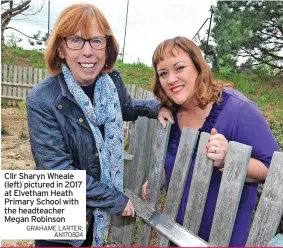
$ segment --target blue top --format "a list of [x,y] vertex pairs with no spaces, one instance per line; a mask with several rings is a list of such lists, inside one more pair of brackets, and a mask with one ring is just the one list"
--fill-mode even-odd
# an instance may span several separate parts
[[[221,134],[225,136],[228,141],[235,141],[252,146],[252,152],[251,157],[259,160],[269,167],[274,151],[279,151],[279,147],[267,123],[258,107],[239,92],[233,89],[227,88],[223,91],[222,97],[223,101],[218,104],[214,104],[210,113],[206,119],[204,124],[198,131],[210,133],[213,126]],[[235,223],[230,243],[230,246],[245,246],[248,234],[251,218],[257,199],[257,193],[258,183],[245,183],[243,190]],[[198,235],[204,240],[208,241],[213,219],[222,173],[218,169],[214,168],[202,219]],[[165,164],[166,183],[167,189],[169,184],[172,172],[180,139],[181,133],[176,114],[174,115],[175,123],[172,125],[171,130]],[[184,217],[195,161],[196,151],[194,151],[192,161],[176,221],[182,225]]]

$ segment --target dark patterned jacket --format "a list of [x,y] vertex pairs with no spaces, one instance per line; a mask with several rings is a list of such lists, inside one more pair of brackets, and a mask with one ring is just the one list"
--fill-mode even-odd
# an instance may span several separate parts
[[[75,101],[69,90],[62,74],[56,76],[52,76],[45,79],[32,89],[27,98],[27,109],[31,148],[37,169],[42,170],[86,170],[86,222],[87,230],[91,219],[93,209],[97,207],[103,208],[112,214],[120,215],[127,204],[128,199],[123,193],[111,188],[104,184],[100,183],[100,169],[98,152],[95,143],[90,127],[82,111]],[[149,118],[156,118],[160,107],[159,103],[154,100],[135,100],[130,97],[119,73],[115,70],[109,74],[117,88],[124,121],[134,121],[140,116],[145,116]],[[81,240],[65,240],[61,242],[72,244],[74,246],[79,246],[84,242]]]

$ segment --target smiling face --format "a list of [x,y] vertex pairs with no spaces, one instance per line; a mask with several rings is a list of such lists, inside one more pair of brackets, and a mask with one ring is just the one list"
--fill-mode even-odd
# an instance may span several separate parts
[[170,53],[164,56],[164,60],[160,61],[157,65],[157,71],[160,83],[166,95],[171,99],[178,105],[184,106],[192,104],[195,102],[196,80],[198,76],[198,72],[196,68],[188,54],[181,49],[175,49],[173,52],[174,56]]
[[[65,60],[72,74],[77,81],[82,85],[90,85],[93,83],[104,67],[106,59],[106,48],[99,50],[93,49],[88,42],[85,42],[84,47],[79,50],[73,50],[67,47],[65,40],[63,40],[59,49],[59,54],[60,58]],[[99,30],[96,20],[92,20],[92,26],[93,28],[90,37],[85,37],[81,30],[78,31],[74,34],[69,35],[71,36],[79,36],[85,38],[90,38],[98,36],[102,36],[105,37],[105,33]]]

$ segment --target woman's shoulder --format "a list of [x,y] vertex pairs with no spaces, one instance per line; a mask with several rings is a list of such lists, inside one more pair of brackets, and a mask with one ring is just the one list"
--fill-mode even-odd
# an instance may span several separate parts
[[243,104],[248,103],[252,103],[252,101],[247,98],[244,94],[232,88],[224,88],[223,92],[224,92],[228,95],[230,100],[237,102],[238,104],[242,103]]
[[53,75],[49,76],[42,80],[35,86],[32,88],[28,95],[28,98],[32,98],[41,102],[42,101],[47,98],[55,98],[60,94],[61,90],[60,81],[61,76],[60,74],[58,75]]
[[110,72],[108,72],[108,74],[114,82],[115,81],[117,81],[120,77],[121,79],[121,74],[118,70],[114,69]]
[[245,95],[238,91],[232,88],[226,88],[222,91],[228,96],[228,100],[226,106],[225,106],[228,112],[229,112],[236,117],[237,116],[242,115],[240,116],[252,115],[256,114],[257,115],[262,115],[262,113],[260,109],[255,102],[252,101],[245,96]]

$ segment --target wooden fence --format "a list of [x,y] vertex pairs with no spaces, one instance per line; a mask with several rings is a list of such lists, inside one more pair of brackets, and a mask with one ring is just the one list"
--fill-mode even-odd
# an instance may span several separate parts
[[19,101],[25,100],[31,88],[32,88],[48,75],[49,75],[47,69],[42,69],[36,68],[2,64],[1,85],[1,97],[6,100],[8,105],[12,105],[16,106]]
[[[150,120],[141,116],[134,124],[131,130],[129,154],[125,157],[124,192],[131,200],[134,205],[137,218],[116,216],[112,216],[112,220],[109,232],[108,241],[109,246],[114,245],[131,247],[135,245],[145,247],[151,245],[152,229],[159,231],[155,245],[159,247],[169,245],[168,238],[179,246],[190,247],[210,246],[225,247],[229,245],[238,209],[242,191],[245,187],[245,180],[252,148],[253,147],[232,141],[229,142],[229,147],[220,186],[212,224],[208,244],[197,237],[203,215],[212,174],[214,169],[213,161],[207,158],[205,149],[211,134],[197,131],[186,127],[183,128],[171,178],[166,195],[161,197],[160,187],[163,176],[164,165],[170,132],[170,125],[165,129],[161,127],[157,120]],[[283,212],[283,186],[282,182],[283,174],[283,152],[274,152],[267,178],[253,220],[246,245],[256,247],[277,245],[283,247],[283,235],[277,235],[275,240],[272,240],[275,234]],[[174,221],[177,215],[193,157],[196,150],[195,164],[182,227]],[[142,185],[148,178],[147,201],[140,200]],[[161,199],[164,203],[162,214],[157,210],[157,206]]]
[[[19,102],[25,100],[31,89],[43,79],[49,75],[47,69],[36,68],[2,64],[1,87],[1,98],[7,100],[7,104],[10,105],[17,106]],[[131,96],[138,99],[149,99],[154,98],[153,93],[140,88],[136,88],[135,85],[127,85],[128,90]]]

